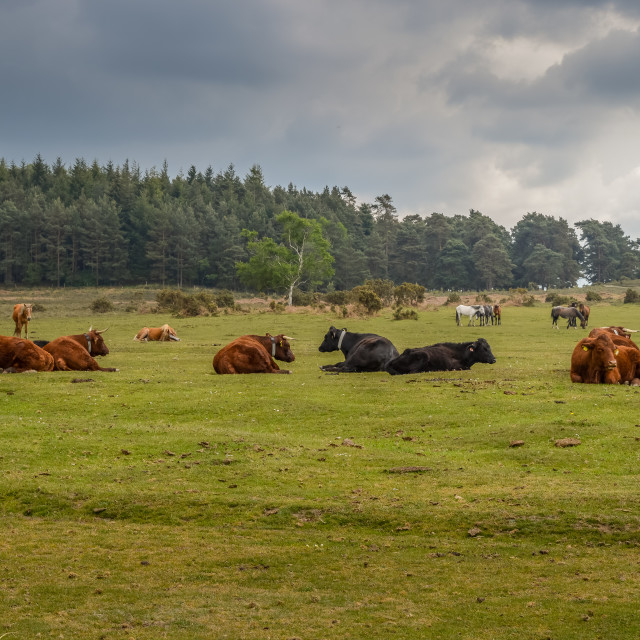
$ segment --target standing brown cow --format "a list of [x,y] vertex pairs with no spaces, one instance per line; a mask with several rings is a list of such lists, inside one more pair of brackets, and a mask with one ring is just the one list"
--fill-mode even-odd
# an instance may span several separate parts
[[87,333],[60,337],[47,344],[42,348],[53,356],[55,370],[68,371],[72,370],[85,371],[119,371],[115,368],[102,368],[92,356],[104,356],[108,354],[109,350],[100,334],[104,333],[106,329],[101,331],[90,329]]
[[218,374],[276,373],[281,374],[287,374],[291,371],[279,369],[273,358],[286,362],[293,362],[295,358],[288,341],[292,339],[282,334],[271,336],[268,332],[265,336],[253,335],[247,335],[239,337],[219,350],[213,360],[213,367]]
[[32,304],[21,303],[14,306],[12,315],[15,326],[14,336],[21,338],[22,328],[24,325],[25,333],[25,338],[28,339],[28,322],[31,320]]
[[54,367],[53,359],[51,355],[28,340],[14,337],[0,336],[0,371],[4,370],[5,373],[18,373],[28,371],[52,371]]

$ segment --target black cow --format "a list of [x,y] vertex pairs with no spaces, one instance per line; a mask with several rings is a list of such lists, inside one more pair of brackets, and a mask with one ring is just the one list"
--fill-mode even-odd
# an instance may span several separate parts
[[398,351],[388,339],[375,334],[367,333],[357,333],[349,332],[345,329],[339,329],[331,326],[318,350],[322,352],[342,351],[345,357],[345,361],[332,365],[325,365],[320,367],[321,370],[329,372],[365,372],[384,371],[387,363],[399,355]]
[[483,363],[494,364],[496,360],[487,341],[483,337],[474,342],[456,343],[444,342],[420,348],[407,349],[399,356],[388,363],[385,369],[392,375],[396,375],[434,371],[469,370],[474,363]]

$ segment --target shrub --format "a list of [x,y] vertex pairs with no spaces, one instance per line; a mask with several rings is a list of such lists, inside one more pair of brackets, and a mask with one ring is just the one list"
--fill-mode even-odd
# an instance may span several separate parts
[[625,295],[623,302],[625,303],[636,303],[640,302],[640,293],[630,288],[626,290]]
[[323,299],[330,304],[335,305],[343,305],[347,304],[350,300],[351,296],[351,291],[337,290],[323,294]]
[[396,287],[393,291],[393,295],[396,305],[410,304],[410,305],[415,306],[424,301],[426,288],[421,285],[409,283],[406,282]]
[[185,300],[185,296],[182,291],[173,289],[164,289],[157,292],[156,296],[156,300],[159,310],[177,312],[182,308]]
[[313,293],[309,292],[305,292],[297,288],[293,290],[292,299],[292,304],[295,306],[310,306],[315,302],[315,298]]
[[185,294],[179,290],[163,289],[156,294],[156,299],[159,310],[169,311],[176,315],[184,317],[192,317],[200,315],[212,315],[216,313],[218,309],[216,302],[212,294],[205,292],[200,292],[190,295]]
[[233,309],[235,305],[235,300],[232,292],[226,289],[223,289],[214,295],[215,304],[221,308],[229,308]]
[[586,294],[586,301],[589,302],[598,302],[602,301],[602,295],[597,292],[589,290]]
[[411,309],[405,308],[398,306],[395,310],[393,314],[393,320],[418,320],[418,314],[415,309]]
[[546,297],[544,301],[550,303],[554,306],[568,306],[570,302],[570,298],[568,296],[564,296],[556,292],[552,293],[549,293]]
[[450,292],[445,303],[443,304],[450,304],[455,303],[459,304],[461,302],[461,298],[458,292]]
[[365,285],[366,286],[355,287],[354,292],[357,288],[357,296],[358,304],[362,307],[368,315],[371,315],[383,308],[383,304],[381,299],[377,293],[372,289]]
[[271,310],[275,313],[281,313],[285,311],[285,304],[281,301],[279,301],[271,300],[269,306]]
[[364,286],[372,290],[380,299],[384,305],[389,305],[393,297],[394,287],[393,281],[388,279],[369,279],[365,281]]
[[91,311],[98,313],[104,313],[109,312],[115,310],[115,306],[109,299],[104,296],[101,296],[93,301],[90,305]]
[[528,295],[530,296],[524,296],[522,301],[522,305],[526,307],[530,307],[534,306],[535,302],[536,301],[534,296],[532,295]]
[[485,293],[481,293],[483,294],[478,294],[476,297],[476,303],[481,303],[490,304],[492,301],[490,297]]

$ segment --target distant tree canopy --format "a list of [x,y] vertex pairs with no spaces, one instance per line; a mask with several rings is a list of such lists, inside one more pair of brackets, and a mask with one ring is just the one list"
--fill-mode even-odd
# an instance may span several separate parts
[[348,187],[327,187],[320,193],[289,186],[266,187],[260,166],[255,166],[242,178],[231,165],[216,174],[210,166],[202,173],[195,166],[171,179],[166,164],[143,172],[136,164],[101,165],[78,159],[68,168],[60,159],[48,166],[38,154],[32,163],[17,165],[0,159],[0,286],[72,286],[153,283],[164,286],[206,286],[236,290],[247,286],[256,290],[281,291],[290,297],[294,287],[308,292],[320,288],[349,290],[371,279],[415,284],[431,289],[467,290],[530,286],[574,286],[581,275],[596,283],[640,276],[640,244],[626,236],[620,226],[591,219],[576,223],[580,236],[564,219],[532,212],[527,214],[509,231],[478,211],[449,216],[439,213],[399,217],[391,196],[383,193],[371,203],[358,203]]

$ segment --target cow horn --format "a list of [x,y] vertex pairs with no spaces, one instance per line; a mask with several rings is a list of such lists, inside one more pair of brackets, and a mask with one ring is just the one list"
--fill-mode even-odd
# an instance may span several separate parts
[[640,331],[640,330],[634,330],[622,327],[625,332],[634,333]]
[[283,334],[283,338],[290,341],[293,340],[295,340],[295,338],[284,335]]
[[107,331],[108,330],[108,326],[106,329],[102,330],[96,330],[95,333],[99,335]]

